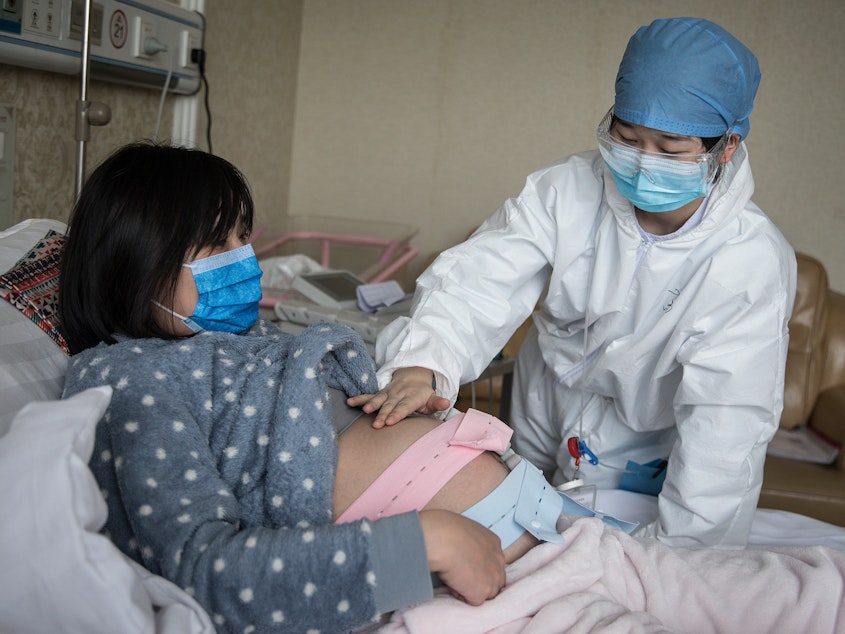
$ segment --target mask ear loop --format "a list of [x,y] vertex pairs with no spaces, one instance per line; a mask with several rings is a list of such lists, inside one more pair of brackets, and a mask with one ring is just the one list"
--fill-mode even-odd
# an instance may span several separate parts
[[163,305],[155,300],[151,300],[154,305],[178,319],[186,326],[195,333],[203,332],[203,328],[197,324],[189,317],[184,316],[177,312]]

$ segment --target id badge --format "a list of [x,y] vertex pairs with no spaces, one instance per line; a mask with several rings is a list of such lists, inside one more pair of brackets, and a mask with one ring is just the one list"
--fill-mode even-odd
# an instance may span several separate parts
[[596,485],[586,485],[582,479],[577,478],[556,487],[557,490],[564,493],[574,501],[591,510],[595,510],[595,505],[597,488]]

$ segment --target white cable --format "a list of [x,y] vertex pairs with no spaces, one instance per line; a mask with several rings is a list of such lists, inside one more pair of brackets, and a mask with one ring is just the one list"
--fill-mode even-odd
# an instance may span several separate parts
[[155,128],[152,137],[154,141],[158,141],[158,135],[160,127],[165,99],[173,70],[173,56],[165,49],[168,55],[169,63],[169,68],[162,90],[159,103]]

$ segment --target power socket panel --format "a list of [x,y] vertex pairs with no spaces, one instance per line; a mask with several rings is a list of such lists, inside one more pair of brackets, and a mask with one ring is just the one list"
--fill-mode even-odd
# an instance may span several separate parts
[[[201,88],[199,65],[191,61],[191,50],[200,48],[204,41],[204,17],[165,0],[92,0],[89,24],[91,73],[92,78],[126,83],[160,90],[168,76],[168,91],[179,94],[192,94]],[[85,12],[84,0],[0,0],[0,64],[8,64],[67,74],[79,74]]]

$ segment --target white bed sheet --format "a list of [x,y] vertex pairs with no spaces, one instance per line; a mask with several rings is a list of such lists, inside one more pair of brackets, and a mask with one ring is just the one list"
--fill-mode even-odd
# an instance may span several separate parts
[[[845,528],[824,522],[802,515],[781,510],[765,509],[757,509],[749,538],[748,549],[764,549],[782,545],[795,546],[823,545],[845,552]],[[647,523],[657,517],[657,497],[621,490],[598,490],[596,497],[596,510],[631,521]]]

